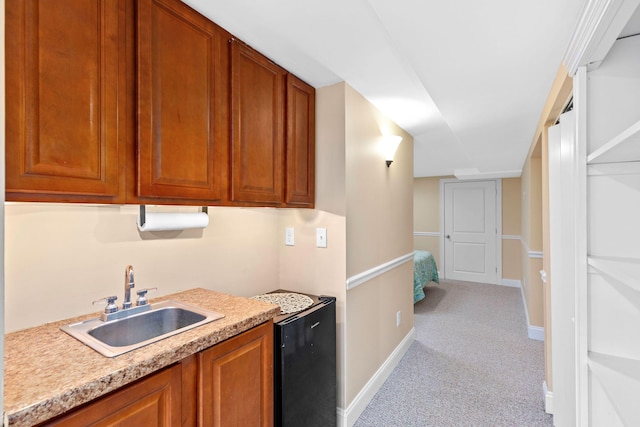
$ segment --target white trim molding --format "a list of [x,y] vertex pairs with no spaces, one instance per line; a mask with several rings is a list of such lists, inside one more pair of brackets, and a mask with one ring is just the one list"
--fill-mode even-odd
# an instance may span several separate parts
[[524,309],[527,328],[527,334],[529,339],[540,341],[544,341],[544,327],[535,326],[531,325],[527,306],[526,301],[524,294],[524,288],[520,286],[522,301]]
[[581,16],[562,61],[566,66],[569,76],[574,77],[579,67],[601,62],[640,3],[640,0],[585,0]]
[[543,252],[541,251],[528,251],[528,256],[529,258],[538,259],[542,259],[543,257]]
[[517,235],[501,235],[501,238],[504,240],[522,240],[521,236]]
[[503,235],[501,236],[502,240],[518,240],[521,242],[525,249],[529,258],[538,259],[542,259],[543,257],[543,252],[541,251],[534,251],[530,250],[528,246],[521,236],[517,235]]
[[544,341],[544,328],[542,327],[529,325],[527,326],[528,338],[530,339],[540,341]]
[[438,232],[424,232],[414,231],[414,236],[419,236],[436,237],[440,237],[442,233]]
[[546,284],[547,282],[547,274],[545,270],[541,270],[539,271],[543,284]]
[[548,414],[553,414],[553,392],[548,390],[546,381],[544,381],[543,384],[544,401],[545,405],[545,412]]
[[462,180],[489,180],[507,178],[516,178],[521,176],[522,170],[504,170],[488,172],[481,172],[476,168],[469,168],[465,169],[454,169],[454,175],[457,179]]
[[382,386],[387,379],[414,342],[416,337],[416,331],[413,327],[405,337],[381,366],[360,391],[346,409],[341,408],[337,408],[338,422],[338,427],[349,427],[353,426],[359,417],[364,411],[377,392]]
[[508,279],[504,279],[503,277],[501,285],[504,286],[510,287],[521,288],[521,282],[520,280]]
[[346,289],[349,290],[378,276],[405,263],[413,260],[414,254],[413,252],[407,254],[380,265],[377,266],[363,272],[347,278],[346,283]]
[[531,251],[524,239],[520,239],[522,244],[524,247],[528,257],[530,258],[537,259],[541,259],[545,256],[544,255],[542,251]]

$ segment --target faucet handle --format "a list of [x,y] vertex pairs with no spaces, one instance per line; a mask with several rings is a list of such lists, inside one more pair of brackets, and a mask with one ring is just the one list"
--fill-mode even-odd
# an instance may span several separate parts
[[138,297],[136,302],[136,306],[140,306],[147,305],[148,301],[146,297],[147,292],[151,291],[155,291],[158,289],[155,287],[151,288],[147,288],[139,290],[137,292]]
[[103,301],[107,301],[107,305],[105,306],[104,311],[105,314],[114,313],[118,311],[118,307],[115,303],[116,299],[117,301],[117,296],[109,296],[97,300],[92,303],[94,305]]

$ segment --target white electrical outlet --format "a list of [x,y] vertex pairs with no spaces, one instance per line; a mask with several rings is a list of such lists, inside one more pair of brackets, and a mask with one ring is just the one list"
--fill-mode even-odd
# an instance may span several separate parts
[[292,227],[286,227],[285,230],[285,245],[290,246],[294,246],[295,244],[294,228]]
[[327,246],[327,229],[325,228],[316,228],[316,246],[319,248],[326,248]]
[[401,324],[401,311],[397,311],[396,316],[396,325],[398,328]]

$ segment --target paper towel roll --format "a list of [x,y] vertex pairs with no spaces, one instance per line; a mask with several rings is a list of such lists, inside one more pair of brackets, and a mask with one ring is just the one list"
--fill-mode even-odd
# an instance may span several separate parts
[[203,228],[207,227],[209,220],[207,213],[200,212],[194,213],[152,213],[146,212],[144,225],[140,226],[140,217],[137,218],[137,226],[140,231],[158,231],[179,230],[195,228]]

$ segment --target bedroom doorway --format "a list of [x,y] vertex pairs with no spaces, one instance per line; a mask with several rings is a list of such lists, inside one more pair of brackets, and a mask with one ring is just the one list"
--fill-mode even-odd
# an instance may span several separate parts
[[448,279],[495,284],[499,284],[501,280],[501,236],[497,233],[501,228],[501,180],[461,181],[454,179],[442,179],[441,184],[441,231],[441,249],[444,277]]

